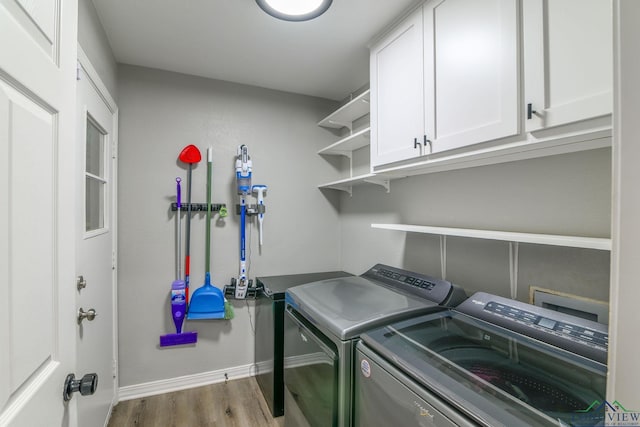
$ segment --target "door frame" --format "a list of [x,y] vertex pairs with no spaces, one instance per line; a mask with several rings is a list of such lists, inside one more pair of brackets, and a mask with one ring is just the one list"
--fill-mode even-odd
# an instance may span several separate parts
[[[111,196],[110,207],[108,214],[111,219],[112,247],[112,303],[113,311],[112,316],[113,320],[112,331],[113,329],[112,346],[113,350],[112,359],[114,363],[113,369],[114,381],[113,399],[111,405],[111,410],[119,400],[118,337],[118,308],[117,304],[118,300],[118,271],[117,232],[118,228],[117,215],[118,209],[117,200],[118,178],[118,117],[119,113],[118,106],[82,48],[78,43],[78,62],[77,79],[87,77],[89,81],[108,108],[112,116],[111,153],[111,161],[112,167],[110,173]],[[111,414],[110,410],[107,421]]]

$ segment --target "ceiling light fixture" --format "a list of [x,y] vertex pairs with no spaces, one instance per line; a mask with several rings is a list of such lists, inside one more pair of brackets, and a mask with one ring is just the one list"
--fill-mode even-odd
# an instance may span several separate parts
[[330,7],[332,0],[256,0],[257,3],[266,13],[279,19],[290,21],[304,21],[316,18],[321,15]]

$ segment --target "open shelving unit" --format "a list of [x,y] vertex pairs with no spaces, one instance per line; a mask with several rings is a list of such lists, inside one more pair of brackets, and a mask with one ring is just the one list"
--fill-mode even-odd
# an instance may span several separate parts
[[350,162],[349,171],[349,178],[342,179],[319,185],[318,188],[344,191],[352,195],[353,187],[358,185],[369,184],[380,185],[390,192],[390,179],[371,173],[353,176],[353,152],[370,144],[370,125],[354,131],[354,122],[369,113],[370,90],[368,89],[355,97],[319,122],[317,126],[333,129],[349,128],[349,134],[343,137],[334,143],[318,151],[318,155],[343,156],[348,158]]

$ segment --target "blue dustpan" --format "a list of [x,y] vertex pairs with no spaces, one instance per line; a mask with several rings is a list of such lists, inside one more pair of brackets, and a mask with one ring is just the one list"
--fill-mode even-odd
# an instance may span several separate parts
[[224,296],[221,290],[210,283],[210,273],[205,273],[205,284],[199,288],[192,294],[187,316],[187,319],[193,320],[204,319],[223,319],[225,316],[225,307]]
[[194,292],[189,303],[187,318],[195,320],[202,319],[225,319],[225,304],[223,292],[210,284],[210,238],[211,232],[210,228],[211,218],[211,190],[212,168],[212,149],[210,146],[207,151],[207,204],[206,227],[205,274],[205,284]]

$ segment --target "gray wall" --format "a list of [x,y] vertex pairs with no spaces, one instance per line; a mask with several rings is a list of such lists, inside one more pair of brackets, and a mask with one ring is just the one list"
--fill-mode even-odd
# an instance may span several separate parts
[[[174,216],[168,209],[175,196],[175,178],[181,175],[186,185],[186,167],[176,160],[179,153],[188,143],[198,145],[206,161],[206,147],[213,144],[213,201],[232,206],[236,204],[234,161],[238,144],[247,144],[254,166],[253,184],[268,184],[263,249],[258,251],[256,225],[251,224],[250,277],[334,270],[340,266],[340,232],[337,194],[322,194],[316,185],[333,179],[334,167],[315,154],[317,150],[331,143],[336,137],[315,124],[336,106],[330,101],[131,66],[120,66],[118,74],[120,121],[119,168],[119,341],[120,385],[124,386],[250,364],[253,360],[253,302],[234,302],[235,316],[233,320],[187,322],[184,330],[198,330],[199,336],[197,346],[159,349],[159,335],[174,332],[168,297],[171,284],[175,277]],[[220,288],[239,273],[239,219],[234,213],[222,221],[214,220],[212,230],[212,282]],[[192,254],[191,292],[202,285],[204,273],[204,216],[195,216],[192,222],[191,250]],[[206,164],[204,160],[193,169],[193,202],[205,202]]]
[[117,103],[117,64],[108,41],[106,34],[100,22],[94,5],[91,0],[79,0],[78,5],[78,42],[96,70],[112,97]]
[[[381,187],[365,185],[354,188],[353,195],[329,190],[317,191],[317,184],[335,180],[344,174],[345,161],[316,155],[317,150],[334,142],[337,137],[315,124],[336,106],[330,101],[131,66],[120,66],[118,74],[120,116],[119,263],[120,385],[124,386],[250,364],[253,360],[253,302],[233,302],[237,316],[231,321],[187,322],[186,329],[200,332],[196,347],[159,349],[158,336],[173,331],[167,292],[175,276],[174,217],[167,208],[174,197],[175,176],[186,178],[186,170],[177,160],[178,152],[188,144],[196,144],[205,155],[206,145],[214,144],[213,202],[236,203],[233,163],[238,143],[248,144],[254,164],[254,183],[268,184],[265,247],[258,251],[256,227],[252,224],[251,277],[341,269],[359,275],[377,261],[437,276],[440,272],[439,237],[369,228],[371,223],[402,223],[602,237],[610,234],[611,166],[610,150],[605,149],[392,180],[390,194]],[[609,252],[520,244],[518,299],[527,300],[530,286],[549,288],[602,300],[608,300],[609,278]],[[465,287],[470,292],[481,290],[509,296],[508,243],[460,238],[447,239],[447,278]],[[238,218],[233,214],[223,221],[213,222],[212,282],[220,288],[238,273]],[[196,215],[192,224],[192,292],[203,281],[204,217]],[[204,201],[206,165],[203,161],[194,170],[194,201]],[[365,148],[356,154],[354,168],[364,171]]]
[[[412,177],[392,181],[389,195],[381,186],[362,186],[354,189],[353,198],[343,194],[340,205],[342,229],[342,269],[359,274],[377,261],[437,276],[441,276],[439,236],[374,229],[369,228],[371,223],[398,223],[598,237],[610,237],[611,177],[611,158],[609,148],[590,151]],[[601,300],[608,300],[609,284],[609,252],[525,244],[519,244],[518,300],[528,300],[529,285],[553,289]],[[509,248],[506,242],[449,237],[447,241],[447,279],[460,284],[471,291],[483,290],[509,297]]]

